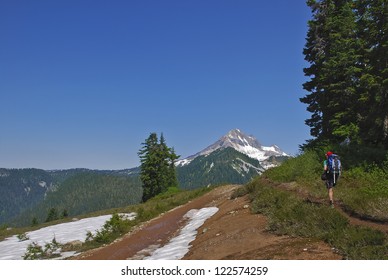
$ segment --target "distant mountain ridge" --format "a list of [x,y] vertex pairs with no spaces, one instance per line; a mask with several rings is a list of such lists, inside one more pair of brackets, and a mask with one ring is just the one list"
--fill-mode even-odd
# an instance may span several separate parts
[[258,160],[262,166],[266,169],[270,167],[274,166],[273,161],[271,161],[271,158],[276,157],[291,157],[277,146],[275,145],[269,146],[264,146],[253,136],[247,135],[238,129],[233,129],[214,143],[203,150],[193,155],[181,160],[177,161],[176,165],[181,167],[186,165],[193,161],[196,158],[200,156],[206,156],[219,149],[230,147],[246,155],[251,158]]
[[[93,211],[106,209],[108,207],[117,207],[124,204],[139,203],[141,196],[141,184],[138,175],[139,168],[135,168],[123,170],[91,170],[82,168],[62,170],[46,170],[30,168],[20,169],[12,169],[0,168],[0,225],[9,223],[21,225],[26,225],[30,224],[33,217],[38,218],[39,222],[42,222],[47,214],[47,210],[54,207],[61,211],[66,209],[72,215],[76,215]],[[126,196],[131,193],[130,197]]]
[[[25,225],[31,222],[32,217],[37,217],[41,223],[50,207],[57,207],[58,211],[67,210],[70,216],[104,209],[108,207],[118,207],[126,204],[137,203],[140,199],[142,189],[139,176],[140,172],[140,167],[120,170],[93,170],[80,168],[63,170],[15,169],[0,168],[0,225],[13,222]],[[277,146],[262,146],[255,137],[246,135],[238,129],[233,129],[210,146],[190,157],[177,161],[177,175],[180,189],[193,189],[211,185],[228,184],[245,184],[269,168],[278,165],[285,160],[290,157]]]

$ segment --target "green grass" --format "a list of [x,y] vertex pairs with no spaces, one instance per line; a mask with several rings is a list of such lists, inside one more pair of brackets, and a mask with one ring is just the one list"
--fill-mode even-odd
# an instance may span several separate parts
[[[307,194],[316,199],[312,201],[328,201],[328,195],[324,183],[320,178],[323,169],[324,151],[330,148],[326,148],[319,151],[307,151],[297,157],[288,160],[278,167],[268,170],[259,178],[245,186],[243,190],[238,191],[242,195],[249,192],[252,202],[252,208],[255,213],[262,213],[269,218],[268,229],[277,234],[284,234],[295,236],[318,238],[325,241],[335,248],[347,259],[388,259],[388,244],[387,235],[380,231],[364,227],[357,227],[349,225],[346,219],[337,211],[328,207],[325,203],[312,203],[300,197],[296,193],[272,187],[276,185],[285,184],[291,189]],[[384,151],[378,150],[364,149],[353,151],[346,147],[341,151],[344,155],[341,159],[344,168],[341,176],[334,190],[334,197],[337,203],[341,204],[345,210],[364,218],[382,222],[388,221],[388,160],[384,160]],[[362,160],[357,161],[361,156]]]
[[327,206],[309,203],[304,201],[295,194],[282,190],[276,189],[266,184],[261,180],[257,180],[251,183],[254,190],[250,195],[252,200],[252,210],[256,213],[260,213],[266,215],[269,219],[268,229],[278,234],[285,234],[293,236],[314,237],[323,238],[328,230],[347,227],[347,220],[341,215]]
[[[355,213],[366,218],[373,219],[379,221],[388,221],[388,164],[385,162],[379,166],[375,164],[351,167],[347,169],[345,168],[342,173],[337,185],[334,190],[335,200],[340,201],[349,212]],[[322,164],[324,157],[319,157],[316,152],[309,151],[295,158],[288,160],[279,167],[268,170],[262,175],[275,183],[283,183],[296,182],[298,186],[317,198],[327,199],[327,192],[324,183],[320,178],[323,168]]]
[[323,159],[320,159],[317,154],[313,152],[309,152],[297,157],[290,159],[286,161],[279,167],[270,169],[265,172],[265,176],[276,182],[290,182],[294,181],[305,182],[312,181],[317,178],[317,174],[321,175],[323,168]]

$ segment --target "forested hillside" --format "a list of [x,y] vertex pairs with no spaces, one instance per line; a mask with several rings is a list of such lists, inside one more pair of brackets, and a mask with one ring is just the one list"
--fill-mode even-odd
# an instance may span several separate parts
[[52,178],[48,172],[38,169],[7,169],[1,168],[0,171],[0,225],[25,210],[32,208],[42,201],[46,193],[57,186],[56,181]]
[[[78,215],[106,209],[116,208],[138,203],[141,201],[142,191],[141,185],[138,177],[118,176],[98,174],[92,172],[88,172],[75,175],[65,180],[57,191],[48,193],[46,198],[36,207],[32,211],[28,211],[22,214],[17,220],[17,224],[21,225],[25,225],[36,219],[38,223],[60,218],[64,216],[74,216]],[[55,216],[49,218],[49,214]]]
[[138,177],[138,168],[123,170],[97,170],[79,169],[57,170],[47,171],[39,169],[6,169],[2,168],[0,171],[0,225],[22,226],[45,222],[48,219],[56,219],[65,216],[73,216],[99,210],[117,207],[130,204],[139,203],[142,191],[140,181]]

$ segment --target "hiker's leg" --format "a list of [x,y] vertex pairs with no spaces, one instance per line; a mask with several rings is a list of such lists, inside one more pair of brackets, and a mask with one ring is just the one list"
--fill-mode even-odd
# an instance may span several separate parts
[[335,174],[331,173],[330,172],[330,176],[328,192],[330,203],[332,206],[334,203],[334,198],[333,189],[335,185],[335,178],[336,180]]
[[328,188],[328,192],[330,201],[332,203],[334,203],[334,197],[333,199],[334,196],[333,191],[333,187],[329,187],[331,188]]

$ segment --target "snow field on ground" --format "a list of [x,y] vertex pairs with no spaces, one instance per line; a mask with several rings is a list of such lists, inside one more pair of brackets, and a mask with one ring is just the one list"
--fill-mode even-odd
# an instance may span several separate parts
[[[46,243],[51,243],[54,238],[58,243],[63,244],[78,240],[84,242],[89,231],[94,234],[103,227],[106,221],[110,219],[113,215],[104,215],[102,216],[87,218],[67,223],[59,224],[42,228],[35,231],[31,231],[26,233],[28,240],[21,241],[16,235],[5,239],[4,241],[0,242],[0,260],[22,260],[23,256],[26,252],[28,245],[34,242],[43,247]],[[134,219],[136,215],[134,212],[129,214],[126,214],[128,219]],[[66,257],[73,255],[67,252]]]
[[199,210],[195,209],[188,211],[184,217],[189,219],[188,223],[183,228],[177,236],[171,239],[169,243],[162,247],[155,250],[150,256],[145,258],[149,260],[177,260],[183,258],[185,254],[189,251],[189,245],[195,238],[197,234],[197,229],[209,218],[216,213],[219,209],[216,207],[209,207],[207,208],[203,208]]
[[[102,216],[87,218],[76,221],[46,227],[35,231],[31,231],[26,233],[28,240],[22,241],[15,235],[0,242],[0,260],[22,260],[23,256],[26,252],[28,245],[34,242],[43,247],[46,243],[51,243],[54,238],[58,243],[63,244],[78,240],[84,243],[88,231],[94,234],[103,227],[106,221],[110,219],[113,215],[104,215]],[[185,226],[176,237],[172,238],[168,244],[160,248],[154,248],[153,252],[145,259],[160,260],[172,260],[181,259],[189,250],[189,243],[195,239],[197,233],[197,229],[209,218],[217,212],[219,208],[213,207],[208,208],[192,209],[183,217],[189,220]],[[77,252],[63,252],[62,258],[73,256]],[[134,219],[136,215],[135,213],[126,214],[128,219]]]

